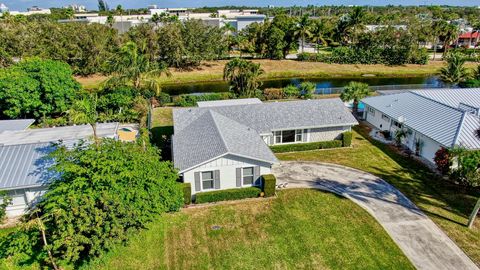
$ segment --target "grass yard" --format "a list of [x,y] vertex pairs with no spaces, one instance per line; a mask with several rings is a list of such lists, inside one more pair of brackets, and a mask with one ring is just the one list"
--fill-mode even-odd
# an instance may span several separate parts
[[[185,209],[180,213],[170,214],[152,224],[149,229],[140,233],[126,246],[117,248],[102,258],[91,263],[82,269],[247,269],[413,269],[412,265],[379,224],[364,210],[352,202],[336,195],[314,190],[298,190],[279,191],[279,198],[238,202],[207,207]],[[211,228],[215,225],[221,226],[217,231]]]
[[[257,63],[260,63],[265,72],[260,79],[269,79],[299,77],[307,78],[310,77],[357,77],[366,74],[374,75],[382,77],[403,77],[426,76],[438,73],[439,69],[444,66],[444,61],[433,61],[426,65],[405,65],[399,66],[367,65],[331,64],[315,62],[303,62],[291,60],[253,60]],[[172,77],[161,76],[160,81],[165,84],[192,83],[218,81],[223,80],[223,69],[228,60],[214,61],[206,62],[196,68],[189,70],[179,70],[171,69]],[[77,77],[77,80],[86,88],[95,88],[107,77],[99,75],[94,75],[87,77]],[[466,67],[475,67],[475,63],[467,63]]]
[[294,153],[278,154],[279,159],[286,160],[319,161],[340,164],[369,172],[382,178],[392,184],[400,190],[425,212],[438,225],[473,259],[476,264],[480,266],[480,221],[476,222],[474,229],[470,230],[466,227],[467,221],[480,192],[468,191],[461,187],[456,186],[438,178],[422,165],[409,158],[397,154],[394,148],[375,141],[368,137],[368,127],[360,126],[355,129],[354,135],[353,148],[315,151]]

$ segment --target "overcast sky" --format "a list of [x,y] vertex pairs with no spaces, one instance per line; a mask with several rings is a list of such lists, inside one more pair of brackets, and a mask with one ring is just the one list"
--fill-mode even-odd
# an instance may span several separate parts
[[[236,5],[265,6],[271,5],[280,6],[289,6],[294,5],[305,6],[310,4],[319,5],[386,5],[390,4],[397,5],[428,5],[432,4],[441,5],[458,5],[469,6],[480,5],[480,0],[365,0],[361,1],[357,0],[326,0],[322,1],[290,0],[244,0],[240,1],[236,0],[168,0],[164,1],[146,0],[107,0],[110,7],[114,7],[120,4],[125,8],[136,8],[145,7],[150,4],[156,4],[160,7],[190,7],[213,6]],[[12,10],[24,10],[28,7],[36,5],[44,8],[53,7],[61,7],[70,4],[79,4],[87,6],[90,9],[96,9],[98,0],[0,0]]]

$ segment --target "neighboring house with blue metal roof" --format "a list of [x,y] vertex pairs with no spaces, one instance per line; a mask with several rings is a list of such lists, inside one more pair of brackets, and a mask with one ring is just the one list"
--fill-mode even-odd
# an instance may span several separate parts
[[366,98],[361,101],[365,104],[364,119],[378,129],[390,131],[394,134],[401,128],[406,128],[407,136],[403,140],[403,144],[429,161],[433,163],[435,154],[441,147],[450,148],[456,146],[460,146],[470,149],[480,149],[480,139],[476,137],[475,130],[480,129],[480,88],[474,89],[442,89],[414,90],[393,94]]
[[260,176],[271,172],[272,165],[279,162],[268,146],[273,145],[325,141],[340,139],[344,131],[350,131],[352,126],[358,124],[356,120],[340,99],[330,99],[263,103],[256,100],[250,100],[222,101],[208,104],[202,107],[178,109],[173,109],[174,133],[172,140],[172,151],[174,164],[183,178],[184,182],[192,183],[192,194],[213,190],[256,186],[260,185]]
[[[53,161],[47,158],[47,155],[54,150],[52,143],[61,142],[68,147],[73,145],[81,140],[88,140],[93,136],[93,132],[90,126],[86,125],[74,126],[20,130],[12,127],[13,130],[3,130],[0,134],[0,190],[5,190],[13,199],[12,205],[7,207],[7,216],[12,217],[20,215],[44,193],[53,175],[48,169],[52,164]],[[118,123],[97,124],[97,132],[99,137],[117,138]]]

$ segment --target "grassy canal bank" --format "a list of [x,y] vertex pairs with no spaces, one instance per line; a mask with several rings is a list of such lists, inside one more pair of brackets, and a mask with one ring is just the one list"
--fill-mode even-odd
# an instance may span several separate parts
[[[368,65],[332,64],[313,62],[303,62],[291,60],[265,60],[252,60],[257,63],[260,63],[265,72],[259,79],[266,80],[284,78],[304,78],[337,77],[357,77],[366,76],[389,77],[416,77],[433,75],[437,73],[440,68],[444,66],[444,61],[432,61],[426,65],[404,65],[400,66]],[[159,79],[164,85],[179,84],[183,84],[222,81],[224,66],[227,60],[205,62],[199,67],[188,70],[178,70],[172,69],[170,77],[163,76]],[[86,77],[77,77],[77,80],[86,88],[94,88],[107,78],[105,76],[97,75]],[[466,67],[471,68],[476,66],[475,63],[467,63]]]

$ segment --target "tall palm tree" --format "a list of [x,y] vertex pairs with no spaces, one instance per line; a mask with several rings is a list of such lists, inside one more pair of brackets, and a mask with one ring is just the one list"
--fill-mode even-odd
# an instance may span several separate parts
[[466,59],[458,52],[454,52],[448,54],[445,58],[447,61],[447,65],[440,69],[440,78],[444,83],[451,84],[457,84],[463,81],[468,78],[468,69],[464,66]]
[[342,93],[341,92],[340,98],[342,101],[347,102],[353,101],[353,111],[355,115],[358,113],[358,107],[360,100],[370,95],[371,94],[371,90],[369,87],[369,85],[364,83],[352,81],[352,82],[345,86]]
[[112,77],[106,81],[106,85],[114,86],[123,85],[130,85],[145,94],[149,91],[159,95],[161,88],[161,86],[157,78],[164,74],[170,76],[169,72],[165,66],[159,66],[156,64],[149,61],[145,55],[141,53],[136,43],[132,42],[127,42],[110,62],[110,66]]
[[316,51],[318,52],[320,45],[321,44],[326,45],[325,35],[326,31],[326,28],[324,22],[321,20],[316,20],[315,22],[314,20],[313,26],[311,31],[311,35],[312,43],[313,41],[316,45]]
[[258,78],[264,72],[260,65],[243,59],[236,58],[226,63],[224,70],[224,80],[228,81],[230,85],[230,90],[238,97],[250,97],[254,96],[256,91],[260,85]]
[[459,31],[458,27],[454,25],[450,24],[446,24],[441,30],[442,35],[443,39],[443,46],[444,50],[443,54],[444,56],[447,55],[449,48],[450,44],[458,39]]
[[294,31],[295,36],[300,37],[301,41],[302,53],[304,52],[304,48],[305,40],[306,38],[311,36],[311,31],[312,23],[309,17],[309,15],[305,14],[306,15],[302,16],[298,22],[295,32]]

